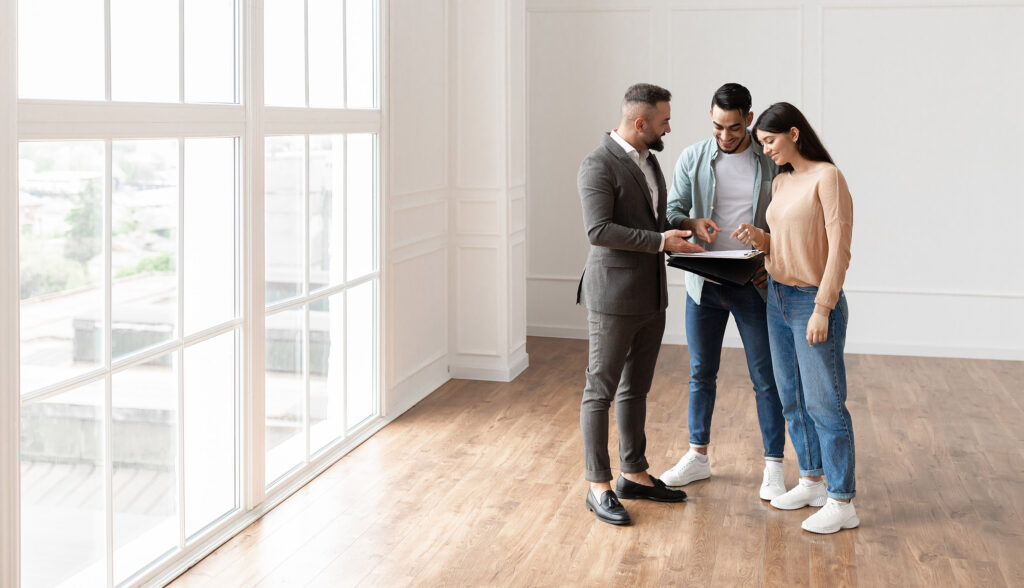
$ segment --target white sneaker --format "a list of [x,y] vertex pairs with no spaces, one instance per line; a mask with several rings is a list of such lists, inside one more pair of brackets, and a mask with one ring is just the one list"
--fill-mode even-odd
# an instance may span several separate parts
[[780,464],[776,465],[766,465],[763,474],[763,480],[760,489],[759,495],[762,500],[771,500],[786,493],[784,482],[783,469]]
[[802,528],[813,533],[826,534],[835,533],[842,529],[849,529],[857,527],[860,522],[852,502],[841,502],[829,497],[824,507],[803,521]]
[[784,510],[793,510],[809,506],[819,507],[825,505],[827,498],[827,491],[824,481],[819,481],[818,483],[807,485],[801,482],[787,492],[772,499],[770,503],[773,507]]
[[691,450],[681,458],[677,464],[662,474],[660,478],[667,486],[683,486],[695,481],[709,478],[711,474],[710,471],[710,461],[706,460],[702,462],[697,458],[698,453]]

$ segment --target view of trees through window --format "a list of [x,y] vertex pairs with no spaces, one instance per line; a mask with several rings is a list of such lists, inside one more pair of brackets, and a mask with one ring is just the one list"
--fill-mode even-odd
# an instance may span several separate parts
[[[342,121],[327,124],[322,134],[254,135],[242,120],[243,59],[261,61],[267,105],[374,110],[378,101],[377,0],[265,0],[265,54],[243,55],[243,10],[251,6],[238,0],[158,0],[144,5],[130,0],[22,0],[19,4],[19,96],[23,100],[107,101],[112,122],[100,133],[23,137],[18,141],[21,440],[21,577],[24,586],[107,586],[138,583],[148,571],[185,553],[194,543],[243,513],[246,486],[271,490],[307,470],[314,458],[345,440],[379,414],[378,131]],[[263,480],[246,469],[246,400],[255,380],[262,383],[265,419],[252,430],[263,438]],[[264,280],[246,276],[244,243],[263,247]],[[188,132],[150,130],[170,112],[189,122]],[[264,192],[253,194],[244,183],[248,164],[264,175]],[[253,337],[261,337],[266,357],[247,361],[245,351]],[[261,198],[265,214],[260,224],[246,216],[246,203]],[[265,292],[266,308],[246,310],[246,292]],[[199,102],[225,104],[223,114],[194,110]],[[266,153],[261,163],[246,157],[256,144]],[[287,115],[279,115],[278,129],[286,128]]]

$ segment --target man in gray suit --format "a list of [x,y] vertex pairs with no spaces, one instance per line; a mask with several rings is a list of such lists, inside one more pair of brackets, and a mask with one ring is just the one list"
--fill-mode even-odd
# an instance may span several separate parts
[[[686,242],[690,230],[666,230],[666,182],[653,151],[663,150],[662,137],[670,131],[670,91],[651,84],[637,84],[626,90],[618,128],[604,136],[599,146],[584,159],[577,176],[584,221],[591,247],[576,299],[588,309],[589,335],[589,363],[581,410],[581,423],[588,490],[586,506],[599,520],[622,526],[632,521],[618,498],[678,502],[685,500],[685,492],[671,489],[647,473],[645,424],[646,401],[662,339],[668,300],[664,251],[702,251],[701,246]],[[619,431],[620,474],[613,493],[608,445],[608,412],[613,399]]]

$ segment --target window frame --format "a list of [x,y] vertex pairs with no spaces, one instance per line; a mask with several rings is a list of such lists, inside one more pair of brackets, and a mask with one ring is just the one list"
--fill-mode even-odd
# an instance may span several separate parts
[[[242,228],[239,240],[240,316],[241,347],[239,467],[240,471],[239,508],[207,529],[204,535],[184,544],[184,548],[131,578],[130,585],[168,582],[252,523],[385,425],[386,397],[386,282],[388,122],[387,53],[388,0],[376,0],[375,109],[350,109],[270,107],[264,106],[263,0],[238,0],[235,16],[236,72],[236,104],[183,104],[185,75],[179,68],[179,103],[110,102],[110,26],[106,26],[106,102],[18,99],[18,0],[0,0],[0,109],[0,175],[0,480],[0,585],[19,586],[21,577],[19,445],[22,403],[41,395],[20,395],[20,344],[18,143],[26,140],[107,140],[108,161],[110,140],[156,138],[235,137],[240,150],[239,219]],[[375,272],[338,291],[369,281],[375,282],[376,333],[376,415],[352,430],[342,431],[340,440],[310,457],[308,463],[267,489],[265,485],[265,369],[264,164],[264,137],[283,134],[317,135],[371,133],[377,135]],[[212,336],[208,330],[188,337],[179,331],[175,344],[159,348],[185,351],[197,336],[204,340]],[[318,291],[310,298],[321,299],[335,288]],[[179,28],[179,61],[183,60],[184,49]],[[107,561],[113,556],[108,532]],[[105,1],[105,19],[109,22],[109,0]]]

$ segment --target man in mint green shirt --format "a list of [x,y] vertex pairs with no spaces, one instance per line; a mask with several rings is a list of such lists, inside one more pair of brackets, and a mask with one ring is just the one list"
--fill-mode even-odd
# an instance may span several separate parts
[[[782,476],[782,462],[785,439],[785,423],[772,368],[767,329],[764,285],[766,276],[762,270],[752,282],[742,287],[718,284],[691,273],[686,273],[686,334],[690,357],[689,404],[688,418],[690,449],[675,466],[660,476],[667,485],[679,486],[710,477],[709,443],[723,339],[729,316],[733,316],[742,339],[754,392],[766,462],[759,494],[761,499],[770,500],[786,491]],[[667,221],[674,228],[691,230],[697,243],[709,251],[751,248],[728,236],[742,223],[749,223],[768,231],[765,213],[771,198],[771,186],[778,169],[753,140],[747,128],[752,121],[750,92],[742,85],[731,83],[720,87],[713,95],[711,113],[713,136],[684,150],[675,167],[668,200]]]

